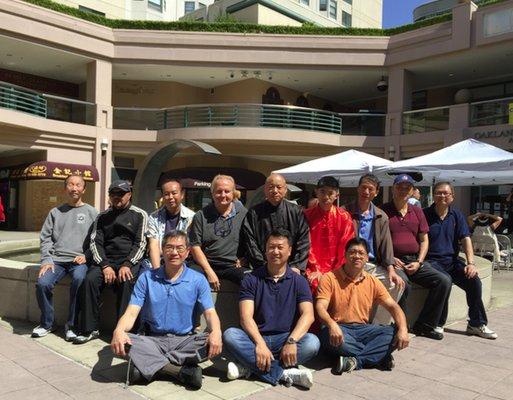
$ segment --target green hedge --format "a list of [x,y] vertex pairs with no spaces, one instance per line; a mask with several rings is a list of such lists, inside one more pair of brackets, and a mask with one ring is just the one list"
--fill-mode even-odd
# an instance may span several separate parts
[[178,21],[168,22],[160,21],[111,19],[90,13],[71,7],[56,3],[50,0],[23,0],[26,2],[76,17],[111,28],[128,29],[155,30],[184,31],[211,32],[254,33],[306,35],[365,36],[388,36],[451,20],[453,15],[450,13],[410,24],[388,29],[350,28],[333,28],[313,26],[309,24],[300,27],[286,26],[273,26],[252,24],[237,22],[216,22],[212,23],[197,21]]

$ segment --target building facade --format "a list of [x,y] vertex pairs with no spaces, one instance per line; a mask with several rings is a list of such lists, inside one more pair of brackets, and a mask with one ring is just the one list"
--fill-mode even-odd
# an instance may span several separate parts
[[[452,20],[391,36],[317,36],[187,32],[112,29],[16,0],[0,0],[0,158],[0,194],[8,211],[7,228],[38,230],[47,211],[61,200],[58,194],[66,171],[78,171],[88,177],[88,200],[100,209],[107,207],[107,187],[115,176],[135,181],[135,199],[149,211],[158,197],[157,184],[163,173],[188,179],[187,202],[198,209],[205,201],[211,175],[223,171],[233,174],[249,202],[269,171],[352,148],[396,160],[422,155],[467,138],[475,138],[512,151],[513,123],[510,110],[513,96],[513,24],[503,16],[513,12],[513,0],[479,8],[471,2],[459,4],[452,10]],[[457,199],[466,212],[478,207],[476,188],[459,188]],[[485,187],[480,191],[498,204],[510,187]],[[352,190],[342,193],[348,200]]]

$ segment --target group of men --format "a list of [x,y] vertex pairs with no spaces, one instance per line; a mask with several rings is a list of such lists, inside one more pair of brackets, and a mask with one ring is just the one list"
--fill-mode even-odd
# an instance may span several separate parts
[[[129,357],[129,382],[150,381],[164,374],[195,388],[201,387],[202,371],[197,364],[224,351],[229,359],[227,377],[233,379],[254,375],[268,383],[312,387],[313,379],[310,370],[296,367],[315,356],[321,347],[337,358],[332,371],[337,374],[367,367],[394,368],[392,352],[407,347],[409,342],[406,303],[412,281],[430,291],[412,331],[418,335],[441,340],[447,316],[448,298],[453,282],[466,291],[469,310],[467,333],[493,339],[498,336],[488,328],[467,224],[461,212],[453,207],[454,191],[450,183],[437,183],[434,188],[434,204],[424,210],[408,203],[414,188],[413,178],[403,174],[396,177],[392,190],[393,200],[381,209],[372,203],[381,188],[378,179],[370,173],[361,177],[357,190],[357,200],[343,208],[337,206],[339,191],[338,181],[331,177],[321,177],[315,190],[317,203],[306,211],[286,200],[287,184],[280,174],[271,174],[264,183],[265,201],[247,210],[235,196],[235,181],[228,175],[216,175],[211,184],[212,203],[195,213],[183,204],[184,192],[178,180],[165,180],[161,186],[163,205],[148,217],[144,211],[131,204],[131,185],[125,181],[114,181],[109,188],[110,208],[96,216],[96,211],[81,201],[86,182],[79,176],[71,176],[64,182],[69,201],[50,212],[41,232],[42,264],[36,289],[42,315],[40,324],[32,333],[38,338],[53,330],[52,288],[67,272],[72,275],[69,316],[65,328],[65,339],[80,344],[98,337],[100,292],[108,284],[117,290],[117,323],[111,345],[115,354]],[[221,290],[222,279],[240,285],[239,309],[240,327],[223,331],[209,291]],[[197,319],[202,312],[208,325],[205,332],[198,332]],[[458,258],[460,242],[467,260]]]

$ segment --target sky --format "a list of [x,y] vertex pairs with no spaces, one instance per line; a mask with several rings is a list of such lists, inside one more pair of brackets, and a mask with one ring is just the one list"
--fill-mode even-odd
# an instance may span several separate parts
[[383,28],[388,28],[407,24],[413,22],[413,9],[420,5],[432,1],[430,0],[383,0]]

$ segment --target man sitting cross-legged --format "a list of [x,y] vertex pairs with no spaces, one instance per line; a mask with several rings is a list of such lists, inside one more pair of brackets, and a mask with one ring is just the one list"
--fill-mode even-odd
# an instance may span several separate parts
[[[162,243],[164,267],[145,271],[139,278],[134,288],[133,293],[126,311],[120,319],[114,332],[111,347],[114,353],[120,356],[127,356],[126,344],[130,345],[128,355],[130,357],[128,383],[135,383],[143,378],[150,382],[157,373],[171,376],[188,386],[198,389],[202,383],[202,369],[196,364],[206,358],[212,358],[221,353],[222,346],[220,322],[213,303],[208,282],[202,274],[187,267],[184,261],[188,256],[190,248],[186,232],[172,231],[164,236]],[[209,333],[194,333],[192,321],[193,310],[196,304],[200,305],[206,320]],[[128,333],[132,328],[140,312],[144,306],[144,324],[147,328],[146,337]]]
[[266,251],[267,265],[259,268],[246,276],[241,284],[239,306],[242,329],[230,328],[223,333],[226,350],[234,361],[228,364],[228,379],[236,379],[240,377],[249,377],[252,373],[265,382],[275,385],[280,381],[289,386],[293,384],[308,388],[314,384],[312,374],[309,370],[296,368],[297,364],[302,364],[316,355],[319,349],[319,341],[316,336],[307,332],[314,319],[312,297],[308,283],[305,278],[293,272],[288,262],[292,249],[290,233],[282,228],[271,231],[266,243]]
[[[354,238],[349,241],[346,246],[345,264],[340,268],[326,274],[322,277],[318,288],[316,310],[323,325],[320,336],[322,348],[339,357],[333,371],[337,374],[367,367],[377,367],[389,370],[393,368],[393,358],[391,354],[396,347],[399,351],[408,346],[409,340],[406,319],[404,314],[399,306],[391,297],[383,285],[378,279],[364,271],[365,266],[368,261],[368,250],[366,240],[359,238]],[[369,324],[369,318],[375,302],[380,304],[393,316],[396,326],[388,325],[379,325]]]

